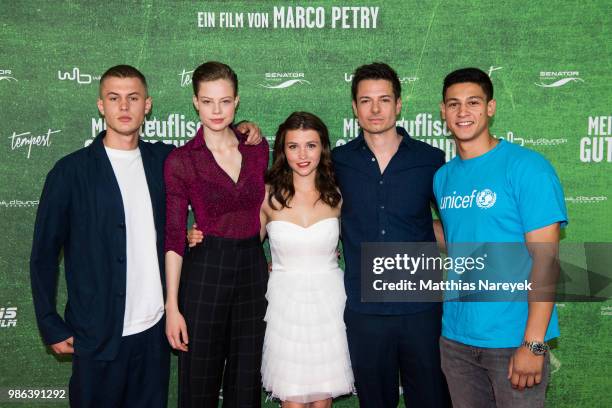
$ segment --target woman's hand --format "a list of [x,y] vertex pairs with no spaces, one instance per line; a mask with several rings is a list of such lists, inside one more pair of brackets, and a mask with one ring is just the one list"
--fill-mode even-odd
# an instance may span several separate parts
[[166,310],[166,336],[172,348],[180,351],[187,352],[188,350],[188,337],[186,324],[183,315],[176,309]]
[[197,225],[195,222],[192,227],[193,228],[189,230],[187,235],[188,245],[190,248],[195,246],[203,241],[204,236],[202,232],[203,231],[201,231],[197,229]]
[[244,121],[238,124],[236,128],[239,132],[247,136],[246,144],[251,145],[256,145],[260,144],[262,140],[261,131],[259,127],[255,123]]

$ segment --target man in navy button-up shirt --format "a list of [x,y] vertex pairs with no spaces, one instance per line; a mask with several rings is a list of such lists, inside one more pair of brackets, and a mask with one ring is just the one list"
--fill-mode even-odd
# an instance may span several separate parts
[[430,204],[435,202],[433,192],[433,175],[444,162],[444,152],[425,143],[412,139],[404,129],[395,126],[397,116],[401,110],[401,86],[396,73],[387,64],[375,63],[357,68],[352,83],[353,110],[363,130],[355,140],[333,150],[333,159],[337,178],[343,198],[342,215],[342,239],[346,264],[345,281],[347,300],[345,315],[350,352],[360,406],[365,407],[396,407],[399,399],[398,386],[400,374],[406,406],[440,407],[449,405],[447,388],[440,368],[438,340],[440,335],[441,308],[439,303],[362,303],[360,293],[360,251],[362,242],[434,242],[435,238]]

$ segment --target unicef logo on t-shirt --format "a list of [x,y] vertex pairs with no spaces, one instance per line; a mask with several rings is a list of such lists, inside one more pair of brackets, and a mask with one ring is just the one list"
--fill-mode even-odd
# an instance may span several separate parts
[[477,206],[481,208],[486,209],[491,208],[495,204],[496,200],[496,193],[489,189],[484,189],[477,194],[476,201]]
[[457,194],[457,191],[453,191],[451,195],[442,196],[439,207],[441,210],[450,209],[463,209],[472,208],[474,201],[475,201],[478,208],[487,209],[493,207],[496,201],[496,193],[489,189],[484,189],[480,191],[475,189],[469,194],[464,195],[460,194]]

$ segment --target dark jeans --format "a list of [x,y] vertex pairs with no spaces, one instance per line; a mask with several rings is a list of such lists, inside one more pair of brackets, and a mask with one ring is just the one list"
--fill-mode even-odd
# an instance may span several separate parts
[[70,406],[81,408],[117,408],[121,407],[138,408],[163,408],[167,406],[167,400],[170,363],[170,349],[165,334],[165,321],[163,317],[157,324],[143,332],[123,337],[117,357],[111,361],[101,361],[73,355],[73,369],[69,387]]
[[454,408],[536,408],[544,406],[546,389],[549,379],[549,355],[546,353],[541,383],[530,388],[526,388],[522,391],[512,388],[510,381],[507,377],[509,360],[517,348],[484,348],[474,347],[460,343],[441,337],[440,344],[442,367],[447,380]]
[[439,348],[439,341],[441,326],[441,307],[437,305],[431,309],[418,313],[403,315],[372,315],[359,313],[345,309],[345,320],[351,360],[360,407],[365,408],[396,408],[399,401],[399,384],[401,380],[406,408],[445,408],[450,406],[447,387],[440,367]]

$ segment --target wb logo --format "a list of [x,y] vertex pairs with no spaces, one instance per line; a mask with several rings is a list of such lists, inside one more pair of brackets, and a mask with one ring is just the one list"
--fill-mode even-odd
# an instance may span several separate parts
[[17,307],[2,307],[0,310],[0,328],[11,327],[16,327],[17,321]]

